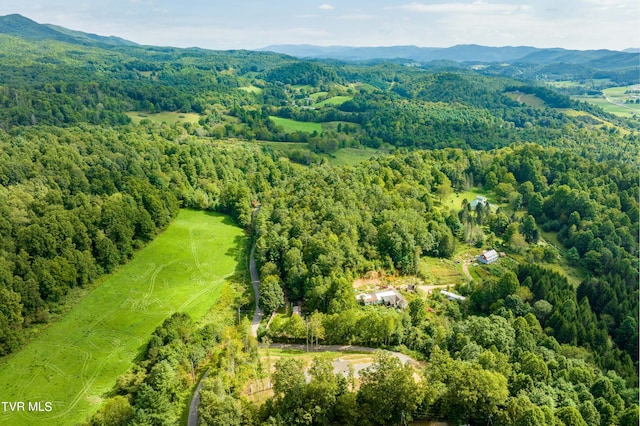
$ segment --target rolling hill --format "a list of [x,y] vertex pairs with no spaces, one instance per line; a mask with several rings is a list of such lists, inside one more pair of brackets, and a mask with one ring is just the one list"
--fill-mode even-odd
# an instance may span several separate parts
[[504,62],[512,63],[539,64],[562,63],[583,65],[601,69],[613,69],[637,66],[639,62],[639,53],[604,50],[570,50],[558,48],[538,48],[527,46],[519,46],[491,47],[470,44],[472,45],[458,45],[446,48],[406,46],[357,47],[337,46],[289,45],[272,45],[259,50],[276,52],[304,58],[325,58],[362,61],[378,59],[404,59],[422,62],[426,62],[446,60],[458,62],[483,62],[487,63]]
[[12,15],[0,16],[0,34],[4,34],[21,37],[30,40],[55,40],[72,44],[89,45],[131,46],[138,45],[135,43],[118,37],[110,36],[103,36],[71,30],[58,26],[47,24],[41,24],[23,16],[18,14],[10,14]]

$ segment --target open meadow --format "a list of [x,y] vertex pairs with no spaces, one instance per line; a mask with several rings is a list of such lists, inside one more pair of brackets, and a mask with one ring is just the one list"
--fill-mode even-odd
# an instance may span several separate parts
[[353,97],[349,96],[335,96],[333,97],[317,103],[313,106],[320,107],[327,105],[340,105],[348,101],[353,99]]
[[6,411],[0,413],[0,423],[14,425],[60,425],[81,423],[97,410],[104,394],[112,388],[117,378],[129,369],[133,360],[141,354],[153,330],[166,318],[175,312],[186,312],[196,320],[203,317],[218,298],[226,282],[239,268],[243,268],[246,242],[243,231],[224,215],[183,209],[172,224],[144,249],[138,252],[130,262],[108,277],[64,318],[51,326],[19,352],[4,360],[0,367],[0,401],[41,402],[41,408],[45,410],[45,403],[52,403],[50,412]]
[[270,116],[270,119],[277,125],[282,127],[285,131],[292,132],[299,131],[313,133],[315,130],[318,134],[322,132],[322,123],[306,122],[298,121],[291,119],[283,118],[274,116]]
[[145,119],[157,124],[165,123],[171,125],[177,122],[182,122],[197,123],[200,118],[199,114],[193,113],[167,112],[153,113],[146,113],[138,111],[132,111],[125,114],[130,117],[134,124],[138,124]]

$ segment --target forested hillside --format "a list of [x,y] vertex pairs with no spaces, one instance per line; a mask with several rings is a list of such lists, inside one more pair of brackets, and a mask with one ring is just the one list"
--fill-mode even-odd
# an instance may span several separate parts
[[[99,42],[25,38],[18,34],[0,36],[0,320],[0,356],[17,352],[45,326],[73,308],[74,298],[126,262],[167,226],[183,207],[227,213],[252,237],[264,292],[274,288],[274,311],[282,304],[302,306],[302,316],[291,315],[259,334],[268,341],[306,342],[310,327],[316,344],[355,344],[405,351],[424,363],[414,374],[381,354],[357,386],[335,376],[322,361],[314,361],[309,381],[299,380],[303,366],[295,361],[277,363],[272,394],[264,405],[248,402],[244,385],[264,373],[247,325],[197,324],[178,312],[157,329],[130,372],[118,380],[92,424],[176,424],[198,372],[210,365],[215,373],[203,396],[202,418],[211,425],[229,419],[244,424],[393,424],[413,418],[440,419],[454,424],[591,425],[638,424],[638,298],[639,214],[638,131],[632,120],[622,120],[531,81],[485,75],[469,70],[436,70],[385,63],[363,64],[298,60],[270,53],[145,47],[116,43],[105,49]],[[448,301],[439,294],[407,293],[407,310],[357,304],[353,282],[370,273],[418,281],[426,277],[424,264],[434,259],[456,265],[463,253],[496,248],[505,258],[455,285],[465,302]],[[393,390],[396,382],[403,408],[383,410],[378,393]],[[371,156],[347,165],[333,164],[346,150],[367,148]],[[491,202],[471,208],[466,193],[483,193]]]

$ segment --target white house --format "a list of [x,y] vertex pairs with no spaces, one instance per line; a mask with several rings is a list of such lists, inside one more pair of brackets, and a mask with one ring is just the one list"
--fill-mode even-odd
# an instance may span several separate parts
[[363,293],[356,296],[356,299],[360,302],[366,305],[375,304],[382,304],[398,308],[405,309],[408,305],[406,300],[398,291],[394,290],[387,290],[371,293]]
[[494,249],[482,252],[484,253],[478,256],[478,261],[481,263],[485,264],[489,264],[493,263],[498,260],[499,256],[497,252]]
[[486,207],[488,205],[488,201],[486,197],[481,196],[477,196],[475,199],[470,202],[470,206],[472,210],[475,210],[478,204],[482,204],[483,207]]

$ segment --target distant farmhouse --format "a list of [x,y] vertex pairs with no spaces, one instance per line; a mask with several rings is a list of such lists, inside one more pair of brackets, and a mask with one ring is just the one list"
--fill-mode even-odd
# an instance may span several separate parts
[[469,203],[472,210],[475,210],[478,205],[479,204],[480,204],[484,207],[486,207],[488,205],[488,201],[486,197],[481,196],[477,196],[476,198]]
[[394,290],[387,290],[371,293],[363,293],[356,296],[356,300],[361,303],[365,305],[378,304],[384,304],[384,305],[402,309],[405,309],[408,305],[406,300],[398,291]]
[[492,250],[485,251],[484,250],[482,254],[478,256],[478,262],[485,264],[491,264],[498,260],[499,256],[499,255],[496,251],[492,249]]

